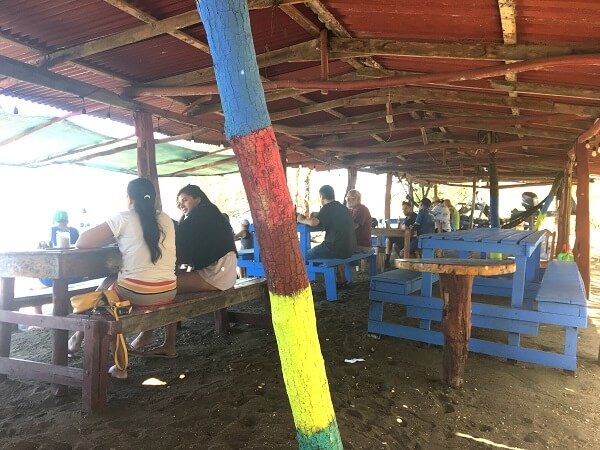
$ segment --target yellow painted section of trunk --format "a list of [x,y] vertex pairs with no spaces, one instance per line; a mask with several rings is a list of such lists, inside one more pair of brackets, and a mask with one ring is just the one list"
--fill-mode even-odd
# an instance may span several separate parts
[[287,297],[270,292],[272,318],[279,351],[284,379],[295,423],[297,429],[308,436],[323,430],[330,426],[335,416],[332,403],[323,359],[318,338],[312,292],[309,286],[298,293]]

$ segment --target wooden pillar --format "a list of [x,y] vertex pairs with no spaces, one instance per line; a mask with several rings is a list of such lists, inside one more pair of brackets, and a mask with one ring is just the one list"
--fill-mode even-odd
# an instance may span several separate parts
[[498,176],[496,160],[496,152],[491,152],[489,156],[489,181],[490,185],[489,189],[490,195],[490,222],[491,228],[500,228],[499,207],[499,197]]
[[588,298],[590,293],[590,226],[589,203],[589,185],[590,181],[589,172],[588,151],[583,143],[576,143],[577,197],[575,239],[573,254],[583,280]]
[[347,170],[347,184],[346,193],[350,190],[355,189],[356,187],[357,175],[357,169],[353,167],[349,167]]
[[433,195],[434,197],[438,197],[438,186],[436,183],[433,187]]
[[384,203],[384,219],[388,220],[390,219],[391,203],[391,192],[392,180],[393,176],[392,173],[387,173],[386,180],[385,200]]
[[137,137],[137,162],[138,176],[149,179],[154,184],[156,191],[156,207],[158,210],[162,209],[156,163],[156,158],[155,145],[153,131],[152,115],[146,111],[138,110],[133,112],[135,128],[135,133]]
[[560,253],[566,247],[570,247],[570,227],[571,205],[571,191],[573,175],[573,161],[569,160],[566,167],[560,200],[560,207],[558,225],[558,229],[556,245],[556,253]]
[[477,187],[477,175],[475,175],[473,179],[472,196],[471,209],[469,223],[469,229],[473,229],[474,214],[474,210],[476,201]]

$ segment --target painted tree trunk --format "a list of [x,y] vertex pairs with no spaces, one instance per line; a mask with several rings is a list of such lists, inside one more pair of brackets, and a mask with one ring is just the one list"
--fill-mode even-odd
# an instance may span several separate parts
[[295,422],[300,449],[334,449],[343,448],[332,404],[323,360],[318,339],[312,294],[299,244],[292,201],[287,186],[280,158],[278,145],[271,125],[259,76],[250,28],[249,15],[246,0],[201,0],[198,7],[207,34],[225,117],[225,133],[234,149],[249,202],[261,251],[270,293],[273,323],[281,360],[283,376]]
[[464,369],[468,354],[469,342],[471,331],[471,295],[473,279],[473,275],[440,274],[440,283],[443,302],[442,325],[444,337],[442,383],[455,388],[460,388],[463,384]]

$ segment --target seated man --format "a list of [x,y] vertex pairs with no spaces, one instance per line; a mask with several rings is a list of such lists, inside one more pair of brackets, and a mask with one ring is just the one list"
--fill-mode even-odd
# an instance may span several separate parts
[[[431,202],[428,198],[424,197],[419,204],[419,210],[414,224],[409,228],[417,230],[417,237],[423,234],[435,233],[435,224],[434,219],[430,211]],[[418,238],[411,238],[410,251],[415,252],[418,246]]]
[[351,211],[353,221],[355,230],[357,247],[356,246],[356,251],[361,252],[365,252],[372,249],[371,236],[371,215],[369,209],[361,203],[361,195],[359,191],[352,189],[346,195],[346,199],[348,207]]
[[[387,237],[385,254],[386,252],[385,263],[386,267],[389,267],[391,256],[393,252],[395,258],[400,256],[401,253],[404,248],[404,237]],[[406,229],[415,223],[417,216],[414,212],[410,202],[406,201],[402,203],[402,209],[405,216],[404,223],[398,223],[398,229]]]
[[[321,210],[314,216],[307,218],[301,214],[297,214],[297,221],[312,227],[320,226],[326,231],[325,237],[322,243],[308,250],[306,260],[326,258],[349,258],[353,253],[356,246],[356,238],[354,230],[354,223],[348,209],[336,200],[333,188],[328,185],[323,185],[319,191],[320,199],[322,206]],[[347,286],[345,275],[338,270],[338,282],[342,285],[339,287]]]
[[250,222],[246,219],[240,220],[241,230],[234,235],[234,239],[240,241],[240,250],[253,249],[253,238],[252,234],[249,230]]
[[451,227],[450,218],[450,211],[448,207],[444,205],[442,201],[437,197],[433,197],[432,202],[431,214],[433,215],[435,223],[436,231],[438,230],[438,224],[442,223],[441,226],[442,232],[448,232],[452,231]]

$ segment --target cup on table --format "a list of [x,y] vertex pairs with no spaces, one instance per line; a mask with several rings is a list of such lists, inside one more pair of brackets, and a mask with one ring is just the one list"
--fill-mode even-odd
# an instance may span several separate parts
[[60,232],[60,231],[56,233],[56,236],[57,248],[64,249],[68,249],[70,246],[70,233],[68,232]]

